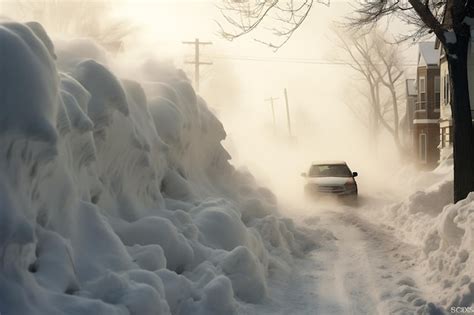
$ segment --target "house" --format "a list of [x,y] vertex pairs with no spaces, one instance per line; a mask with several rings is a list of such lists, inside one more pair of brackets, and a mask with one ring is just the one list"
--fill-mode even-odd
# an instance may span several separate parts
[[409,148],[413,147],[413,140],[414,126],[413,122],[415,109],[418,95],[417,90],[417,83],[416,79],[406,79],[405,84],[406,102],[406,106],[405,115],[402,121],[401,131],[402,130],[404,131],[403,136],[404,145]]
[[413,118],[413,143],[416,151],[416,160],[419,166],[423,168],[433,168],[437,165],[440,155],[438,145],[439,147],[440,91],[440,59],[439,50],[435,46],[435,41],[431,42],[423,42],[419,43],[419,48],[417,68],[417,98]]
[[[451,88],[448,65],[446,55],[444,49],[441,48],[440,51],[440,77],[442,89],[440,95],[440,132],[439,130],[440,138],[439,142],[440,154],[440,160],[443,160],[449,157],[452,153],[452,144],[453,140],[452,133],[452,126],[451,99]],[[436,43],[436,47],[440,48],[439,41],[437,39]]]
[[[439,141],[440,155],[440,161],[448,158],[452,155],[453,149],[453,124],[451,107],[452,99],[452,94],[447,57],[444,50],[441,46],[438,39],[436,42],[435,48],[439,49],[440,53],[440,71],[441,85],[442,87],[440,95],[440,137]],[[472,43],[469,48],[468,63],[469,94],[471,110],[471,114],[473,119],[473,127],[474,125],[474,51]]]

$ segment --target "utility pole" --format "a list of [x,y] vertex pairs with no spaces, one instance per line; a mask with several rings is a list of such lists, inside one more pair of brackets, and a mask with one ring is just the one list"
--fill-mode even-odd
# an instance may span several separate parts
[[189,45],[194,45],[195,50],[194,61],[185,61],[186,64],[194,64],[195,66],[195,71],[194,75],[195,87],[196,91],[199,91],[200,85],[200,66],[203,65],[212,65],[212,62],[202,62],[200,59],[200,46],[203,45],[212,45],[212,42],[202,42],[197,38],[196,37],[195,41],[184,41],[181,43]]
[[273,125],[274,131],[276,134],[276,123],[275,114],[274,105],[274,101],[278,100],[280,98],[275,98],[271,97],[264,100],[268,102],[270,102],[272,111]]
[[284,91],[286,106],[287,117],[288,129],[289,134],[290,138],[292,137],[291,122],[290,115],[289,104],[288,99],[287,90],[285,87]]

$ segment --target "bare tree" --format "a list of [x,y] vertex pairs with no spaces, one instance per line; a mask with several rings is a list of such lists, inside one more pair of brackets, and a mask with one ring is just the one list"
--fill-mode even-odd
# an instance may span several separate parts
[[230,40],[240,37],[253,31],[260,27],[265,29],[271,33],[273,39],[269,40],[267,39],[263,40],[258,37],[254,39],[275,49],[279,49],[290,39],[293,34],[302,24],[308,16],[314,4],[319,3],[329,6],[331,0],[303,0],[299,1],[291,0],[222,0],[220,5],[218,6],[227,24],[225,26],[218,22],[223,37]]
[[[381,126],[392,136],[394,143],[400,154],[404,153],[404,149],[400,140],[400,133],[399,126],[400,122],[399,101],[399,93],[400,79],[403,74],[400,64],[398,46],[392,44],[385,40],[384,36],[379,31],[365,32],[348,32],[345,28],[343,33],[340,29],[335,28],[334,32],[339,41],[338,45],[345,54],[346,64],[358,73],[364,81],[368,92],[366,95],[368,102],[365,110],[371,112],[369,133],[374,136],[374,142],[380,126]],[[387,93],[389,97],[385,100]]]

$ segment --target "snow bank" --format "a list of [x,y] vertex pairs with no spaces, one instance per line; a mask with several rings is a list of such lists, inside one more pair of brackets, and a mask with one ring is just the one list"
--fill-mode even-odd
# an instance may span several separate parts
[[[453,205],[452,200],[453,193],[452,168],[452,160],[446,160],[435,170],[418,177],[411,184],[419,187],[425,185],[426,189],[417,191],[401,202],[386,208],[383,222],[394,227],[393,231],[402,239],[409,243],[415,244],[420,247],[421,251],[418,258],[418,263],[426,278],[427,284],[430,288],[430,298],[434,303],[448,311],[453,307],[474,307],[474,192],[465,199]],[[430,309],[434,312],[437,308],[432,305],[425,305],[420,309],[430,314]]]
[[472,252],[474,248],[474,195],[472,192],[466,199],[459,202],[455,205],[451,204],[445,207],[437,217],[429,228],[423,240],[424,244],[423,251],[427,258],[427,264],[426,262],[428,280],[441,286],[441,289],[438,298],[442,305],[446,305],[449,310],[452,307],[465,307],[474,306],[474,258]]
[[170,65],[149,61],[132,72],[134,80],[118,78],[102,49],[88,39],[68,40],[54,43],[40,24],[32,22],[25,25],[3,19],[0,23],[1,56],[0,91],[0,269],[0,311],[2,315],[19,314],[234,314],[239,303],[260,303],[268,296],[267,282],[268,276],[291,264],[293,257],[302,255],[314,245],[307,235],[277,213],[277,199],[268,189],[261,187],[248,172],[235,170],[229,162],[230,156],[220,143],[227,137],[223,126],[200,96],[196,94],[184,73]]
[[53,61],[47,49],[27,26],[9,21],[4,21],[0,26],[0,41],[2,42],[1,59],[3,74],[0,78],[0,84],[2,88],[2,114],[0,124],[0,133],[12,137],[23,137],[28,139],[39,140],[53,144],[57,139],[57,132],[54,128],[59,104],[58,85],[58,79]]

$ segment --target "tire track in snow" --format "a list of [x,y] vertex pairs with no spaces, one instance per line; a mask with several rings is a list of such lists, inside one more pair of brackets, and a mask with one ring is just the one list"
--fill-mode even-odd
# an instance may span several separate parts
[[324,209],[307,209],[316,215],[297,220],[311,230],[324,229],[331,231],[337,239],[322,242],[320,247],[309,253],[302,259],[296,259],[290,271],[271,276],[269,280],[269,298],[261,305],[240,305],[239,314],[264,315],[270,314],[281,315],[399,315],[430,314],[419,309],[424,305],[423,292],[417,284],[415,260],[420,250],[416,247],[399,241],[390,230],[369,222],[358,214],[364,208],[357,210],[350,207],[333,205]]
[[[367,277],[372,279],[372,291],[378,301],[377,309],[375,314],[426,314],[420,311],[420,306],[423,306],[426,302],[423,298],[423,291],[417,286],[418,281],[415,266],[416,257],[419,253],[419,249],[412,245],[401,242],[388,230],[382,227],[376,225],[360,217],[354,209],[348,208],[342,212],[332,213],[330,215],[335,223],[339,222],[344,228],[347,236],[348,231],[354,230],[358,238],[355,238],[355,243],[365,247],[365,251],[367,259],[365,265],[367,273]],[[349,240],[346,244],[352,242]]]
[[[334,220],[332,216],[322,221],[327,221],[328,227],[338,239],[336,243],[336,253],[334,263],[333,271],[335,275],[335,285],[338,289],[339,303],[344,307],[344,311],[338,314],[356,315],[363,314],[371,315],[377,313],[376,306],[378,302],[371,275],[370,266],[367,255],[366,242],[362,242],[360,232],[349,226],[342,225],[338,220]],[[333,314],[321,308],[321,314]],[[327,261],[329,269],[331,266],[331,260]]]

